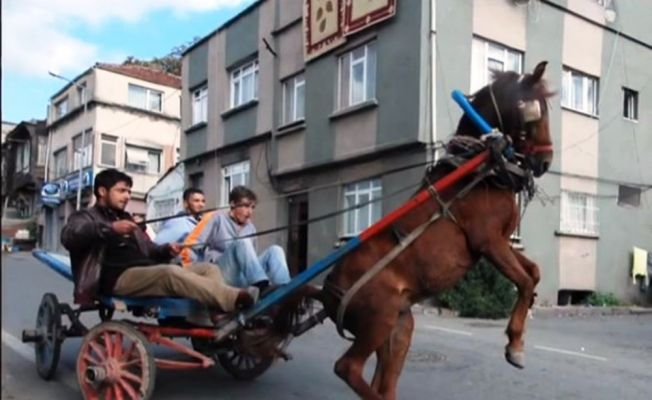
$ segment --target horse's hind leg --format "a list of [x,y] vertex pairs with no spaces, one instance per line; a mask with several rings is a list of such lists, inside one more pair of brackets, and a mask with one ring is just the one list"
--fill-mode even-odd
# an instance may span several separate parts
[[[516,249],[512,249],[515,256],[520,263],[533,281],[533,286],[535,289],[540,280],[540,271],[539,266],[528,258],[522,253]],[[533,307],[535,294],[534,291],[529,304],[529,308]]]
[[380,371],[377,386],[373,386],[376,380],[376,376],[374,376],[374,381],[372,384],[372,388],[380,393],[385,400],[395,400],[398,380],[404,364],[411,342],[414,326],[414,319],[410,310],[400,315],[398,322],[391,335],[378,352],[380,356],[378,360],[377,372]]
[[512,314],[507,329],[507,334],[509,339],[509,343],[506,348],[505,358],[511,364],[519,368],[524,368],[524,349],[523,334],[528,310],[534,294],[534,280],[521,264],[518,258],[512,250],[508,242],[502,240],[493,243],[486,251],[486,255],[506,277],[516,285],[518,289],[518,298],[513,309]]
[[380,348],[383,343],[388,340],[390,333],[393,329],[396,322],[396,318],[391,318],[385,314],[383,315],[376,314],[370,318],[374,318],[366,324],[361,324],[358,326],[365,327],[358,332],[352,345],[336,363],[334,369],[336,374],[342,379],[363,399],[375,399],[379,400],[383,398],[365,382],[363,376],[363,371],[364,365],[371,354]]

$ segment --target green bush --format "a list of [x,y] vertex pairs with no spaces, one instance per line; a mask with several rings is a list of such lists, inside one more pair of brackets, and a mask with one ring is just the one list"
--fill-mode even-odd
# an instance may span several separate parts
[[510,313],[517,296],[517,292],[514,285],[507,279],[487,260],[482,259],[471,268],[456,286],[440,295],[438,299],[442,305],[458,311],[460,316],[465,317],[497,319],[507,317]]
[[586,304],[592,306],[604,307],[611,306],[616,306],[620,305],[619,299],[612,293],[593,292],[588,296],[586,300]]

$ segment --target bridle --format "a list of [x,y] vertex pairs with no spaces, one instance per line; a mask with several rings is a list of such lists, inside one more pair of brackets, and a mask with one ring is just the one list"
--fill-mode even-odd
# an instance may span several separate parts
[[[525,157],[534,155],[538,153],[549,153],[553,151],[553,144],[533,144],[527,140],[534,135],[533,130],[534,123],[540,121],[543,117],[541,100],[536,99],[534,100],[519,100],[517,106],[519,113],[520,124],[517,139],[514,144],[516,149]],[[489,92],[499,125],[500,131],[506,134],[503,123],[501,114],[493,90],[493,82],[489,86]],[[518,79],[519,84],[525,75],[521,75]]]

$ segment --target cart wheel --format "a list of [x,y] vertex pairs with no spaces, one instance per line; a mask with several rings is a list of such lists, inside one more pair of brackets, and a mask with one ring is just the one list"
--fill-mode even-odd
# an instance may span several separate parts
[[77,377],[84,399],[127,399],[131,400],[144,399],[149,399],[154,389],[155,381],[156,365],[149,349],[147,339],[137,330],[126,323],[110,321],[101,323],[89,331],[84,337],[77,360]]
[[40,376],[46,380],[50,380],[54,375],[58,365],[61,347],[61,342],[63,341],[61,325],[61,314],[57,297],[51,293],[45,293],[39,305],[36,322],[36,332],[40,339],[35,344],[35,356],[37,371]]
[[266,370],[270,368],[276,358],[272,357],[261,357],[241,352],[233,348],[225,352],[221,352],[217,354],[218,360],[220,364],[230,375],[239,380],[252,380],[263,374]]

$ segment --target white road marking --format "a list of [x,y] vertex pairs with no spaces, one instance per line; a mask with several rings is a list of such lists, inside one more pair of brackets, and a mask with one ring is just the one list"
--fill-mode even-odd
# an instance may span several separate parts
[[[35,356],[33,347],[24,343],[20,340],[2,328],[2,343],[7,346],[19,355],[30,362],[35,363]],[[79,391],[79,388],[74,371],[64,367],[60,364],[58,368],[58,372],[55,379],[69,388],[75,391]]]
[[608,359],[604,357],[578,352],[568,350],[560,349],[544,346],[535,345],[534,348],[536,349],[553,352],[562,354],[569,355],[586,358],[599,361],[607,361]]
[[474,336],[471,332],[453,329],[440,327],[429,325],[425,325],[425,328],[429,330],[436,330],[445,332],[453,334],[455,334],[467,336]]

